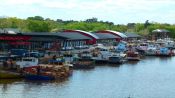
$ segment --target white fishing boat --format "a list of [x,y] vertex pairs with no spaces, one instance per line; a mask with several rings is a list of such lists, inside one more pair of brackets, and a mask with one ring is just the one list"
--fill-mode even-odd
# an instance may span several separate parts
[[114,63],[121,64],[126,61],[126,54],[119,53],[115,53],[111,55],[108,57],[108,62],[110,63]]
[[93,51],[92,49],[92,54],[93,58],[92,56],[93,60],[95,60],[96,63],[103,63],[108,61],[109,54],[110,56],[111,54],[111,53],[107,48],[103,47],[99,47],[95,48]]
[[171,49],[169,48],[174,49],[175,47],[175,42],[170,38],[167,38],[163,39],[158,39],[156,42],[156,43],[161,45],[161,46]]
[[143,43],[139,44],[136,48],[138,52],[145,52],[146,51],[148,47],[148,43]]
[[38,58],[32,57],[23,57],[21,60],[17,61],[16,60],[16,65],[17,65],[21,68],[33,66],[37,66],[39,62]]
[[91,69],[95,68],[93,58],[92,60],[92,56],[90,52],[88,51],[84,51],[81,53],[79,53],[77,57],[76,56],[73,62],[73,69]]
[[148,47],[145,51],[145,55],[150,56],[155,56],[157,53],[158,46],[154,45],[148,45]]

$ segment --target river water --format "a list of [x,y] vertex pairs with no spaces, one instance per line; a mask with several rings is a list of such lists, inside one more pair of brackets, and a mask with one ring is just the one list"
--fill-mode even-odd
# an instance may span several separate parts
[[62,81],[42,82],[36,82],[21,80],[0,80],[0,98],[129,98],[127,97],[134,98],[175,98],[175,57],[160,58],[158,57],[145,57],[142,61],[136,62],[131,62],[116,66],[98,66],[94,69],[90,70],[74,70],[73,75],[67,79]]

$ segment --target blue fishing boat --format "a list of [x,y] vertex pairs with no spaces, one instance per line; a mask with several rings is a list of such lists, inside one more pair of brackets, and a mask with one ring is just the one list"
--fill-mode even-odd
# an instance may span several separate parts
[[25,79],[30,80],[53,80],[56,79],[52,76],[48,76],[40,75],[30,74],[26,74],[25,77]]
[[168,47],[162,47],[157,51],[156,55],[159,56],[173,56],[174,52],[172,50],[167,48]]
[[28,67],[24,68],[24,78],[28,80],[54,80],[55,79],[53,75],[50,73],[46,71],[42,70],[40,66],[30,66],[32,67]]
[[123,41],[122,42],[118,42],[120,43],[115,47],[115,49],[117,53],[126,52],[127,50],[126,46],[127,48],[127,43]]

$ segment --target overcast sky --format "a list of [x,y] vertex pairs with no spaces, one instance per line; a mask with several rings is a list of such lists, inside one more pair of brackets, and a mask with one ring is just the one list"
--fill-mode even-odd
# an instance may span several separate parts
[[45,18],[59,19],[68,20],[86,20],[84,19],[95,17],[99,19],[99,20],[115,22],[113,23],[117,24],[121,24],[134,23],[138,22],[142,23],[148,20],[156,22],[165,23],[169,23],[174,24],[175,22],[175,0],[0,0],[0,16],[6,16],[13,17],[26,18],[30,16],[35,16],[37,15],[42,16]]

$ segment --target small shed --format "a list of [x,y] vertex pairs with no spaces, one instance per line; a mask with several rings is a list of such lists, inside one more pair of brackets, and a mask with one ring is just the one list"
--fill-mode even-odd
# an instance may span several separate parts
[[151,36],[153,40],[159,39],[168,38],[169,36],[170,31],[169,31],[165,29],[155,29],[157,30],[153,30]]
[[127,37],[128,40],[137,40],[141,38],[141,36],[135,33],[131,32],[127,32],[125,33],[124,33]]

